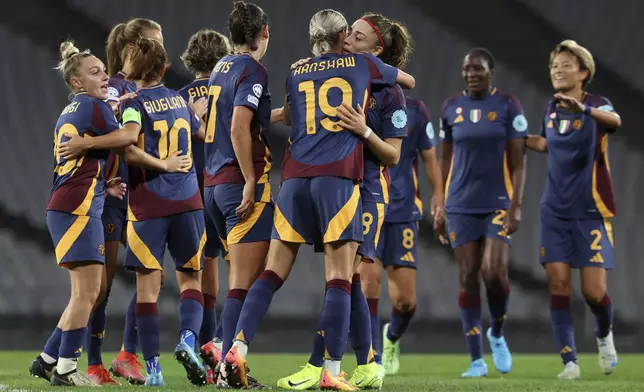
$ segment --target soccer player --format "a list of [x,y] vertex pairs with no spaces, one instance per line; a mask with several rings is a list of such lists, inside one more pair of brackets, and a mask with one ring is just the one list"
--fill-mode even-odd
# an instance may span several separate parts
[[137,136],[119,129],[118,124],[110,107],[104,102],[108,97],[108,77],[103,63],[88,51],[81,51],[71,42],[65,42],[60,46],[61,60],[57,68],[74,94],[73,98],[61,113],[56,125],[54,135],[54,181],[47,208],[47,223],[55,248],[58,265],[69,270],[72,296],[57,326],[42,352],[31,364],[30,371],[32,375],[50,380],[52,385],[76,386],[97,386],[95,382],[77,369],[77,361],[86,337],[89,316],[97,301],[101,301],[106,294],[107,284],[105,272],[104,243],[101,220],[106,192],[119,199],[125,194],[125,185],[115,181],[113,186],[106,186],[104,178],[108,150],[95,150],[72,159],[64,158],[59,151],[59,145],[72,135],[88,138],[113,132],[119,140],[117,146],[123,147],[134,142]]
[[[140,37],[150,38],[163,42],[161,26],[152,20],[137,18],[124,23],[120,23],[113,28],[108,37],[106,47],[108,70],[110,76],[110,96],[108,100],[118,114],[119,101],[127,98],[126,94],[136,92],[136,84],[125,79],[130,70],[129,59],[132,44]],[[118,260],[119,247],[121,243],[125,244],[125,234],[127,207],[127,199],[119,200],[111,197],[107,197],[102,218],[105,237],[105,253],[109,292]],[[111,364],[110,370],[113,375],[124,378],[131,384],[144,384],[145,378],[141,373],[142,366],[137,357],[137,335],[135,317],[136,292],[130,303],[126,314],[122,349]],[[101,356],[101,348],[106,322],[106,307],[108,298],[106,297],[93,314],[90,323],[89,340],[86,346],[88,355],[88,375],[100,384],[109,384],[110,376],[104,369]],[[121,177],[127,183],[127,167],[121,155],[111,151],[107,165],[108,178],[115,176]]]
[[571,291],[571,268],[580,270],[581,290],[596,319],[596,332],[600,369],[606,374],[613,373],[618,359],[613,340],[612,325],[613,311],[606,280],[607,271],[613,269],[613,231],[609,219],[616,215],[612,182],[607,154],[608,135],[620,128],[621,120],[608,98],[586,93],[585,88],[595,74],[595,63],[590,51],[571,40],[564,40],[550,53],[550,75],[555,94],[544,114],[540,136],[530,136],[526,144],[529,149],[548,153],[548,176],[541,203],[541,246],[540,257],[548,278],[550,298],[550,308],[553,331],[564,366],[559,379],[579,379],[581,374],[577,361],[570,303]]
[[216,368],[222,358],[221,353],[230,349],[240,311],[248,290],[264,266],[270,238],[274,213],[269,180],[269,171],[272,163],[269,149],[264,134],[270,128],[271,106],[267,70],[258,62],[266,52],[269,39],[267,16],[261,8],[254,4],[239,1],[234,4],[228,23],[234,52],[219,61],[210,76],[208,92],[209,97],[205,146],[204,196],[207,210],[214,222],[220,238],[226,241],[230,258],[229,289],[220,320],[223,338],[221,342],[209,342],[201,348],[209,366]]
[[[511,371],[512,357],[503,334],[503,329],[510,287],[507,272],[510,237],[520,226],[520,210],[524,186],[525,144],[527,122],[518,99],[493,88],[494,58],[488,50],[474,47],[463,59],[462,75],[467,87],[463,92],[448,99],[442,104],[440,161],[445,183],[447,229],[459,270],[460,293],[458,299],[463,327],[472,362],[462,377],[481,377],[487,375],[487,366],[482,356],[480,281],[481,276],[486,287],[491,326],[487,332],[495,366],[501,374]],[[438,237],[445,243],[445,221],[435,220]]]
[[[218,61],[231,52],[231,47],[227,37],[213,30],[200,30],[190,38],[188,45],[181,58],[186,69],[195,75],[195,80],[178,91],[186,102],[208,97],[208,86],[209,76]],[[201,330],[199,334],[199,341],[203,344],[215,340],[215,332],[217,328],[216,299],[218,288],[218,275],[217,260],[221,247],[214,223],[208,214],[204,210],[204,216],[207,240],[204,250],[205,261],[202,276],[202,290],[204,297],[204,315]],[[203,172],[205,167],[204,142],[198,138],[192,137],[192,153],[200,191],[203,198]],[[211,383],[213,369],[208,369],[209,383]],[[216,337],[220,343],[222,335]],[[217,329],[221,334],[221,328]]]
[[343,15],[336,11],[327,9],[317,13],[310,19],[309,38],[314,58],[291,71],[287,80],[287,96],[284,111],[285,123],[292,124],[292,133],[283,166],[283,183],[276,203],[274,229],[266,268],[251,288],[239,319],[233,348],[226,354],[224,367],[230,384],[234,386],[246,386],[246,354],[260,320],[267,311],[273,296],[287,278],[301,244],[324,243],[326,279],[326,291],[321,323],[327,356],[320,385],[322,389],[357,389],[348,384],[340,374],[340,365],[349,328],[351,281],[358,244],[363,238],[361,220],[362,216],[359,183],[362,178],[364,160],[361,139],[369,139],[372,132],[369,128],[360,136],[344,131],[338,119],[338,104],[331,106],[333,102],[348,102],[351,107],[366,104],[372,84],[393,86],[397,80],[413,86],[413,78],[383,63],[374,56],[367,54],[343,54],[343,45],[348,32],[348,25]]
[[[401,138],[406,136],[406,112],[405,99],[402,89],[397,86],[374,88],[367,104],[368,116],[366,123],[364,109],[355,110],[348,105],[338,109],[338,117],[343,121],[339,124],[344,128],[360,135],[369,127],[374,133],[364,141],[368,148],[364,154],[364,178],[361,186],[363,241],[359,246],[356,266],[365,267],[372,264],[361,264],[361,260],[370,263],[376,260],[376,249],[382,237],[381,232],[389,199],[389,167],[396,165],[400,157]],[[350,35],[344,41],[344,50],[351,53],[371,53],[387,64],[402,68],[411,53],[411,38],[403,26],[379,14],[365,14],[353,24]],[[349,331],[352,348],[356,354],[357,366],[348,382],[352,386],[363,388],[381,388],[383,383],[383,374],[371,355],[372,336],[370,310],[361,287],[361,274],[357,273],[352,277],[351,294],[351,315]],[[313,349],[308,363],[299,371],[278,381],[278,386],[283,389],[310,389],[318,384],[323,371],[325,344],[321,333],[316,333]]]

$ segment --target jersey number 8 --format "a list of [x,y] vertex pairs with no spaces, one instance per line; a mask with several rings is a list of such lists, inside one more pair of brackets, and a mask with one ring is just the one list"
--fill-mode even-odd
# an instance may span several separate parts
[[[318,125],[316,119],[316,110],[317,106],[326,117],[320,120],[319,126],[330,132],[338,132],[343,130],[338,124],[339,121],[333,121],[330,117],[337,117],[337,110],[340,105],[335,106],[331,106],[329,102],[328,95],[331,89],[336,88],[341,90],[342,102],[352,106],[353,98],[353,89],[348,81],[339,77],[334,77],[325,81],[320,87],[317,93],[317,100],[316,97],[315,85],[313,80],[300,82],[298,86],[298,91],[305,94],[306,111],[305,113],[307,134],[312,135],[317,133]],[[367,98],[367,91],[365,91],[365,103]]]

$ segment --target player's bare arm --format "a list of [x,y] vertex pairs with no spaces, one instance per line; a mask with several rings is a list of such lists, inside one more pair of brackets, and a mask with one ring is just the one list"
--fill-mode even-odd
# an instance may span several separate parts
[[546,140],[544,137],[536,135],[529,135],[526,140],[524,138],[525,147],[533,151],[543,153],[547,153],[547,145]]
[[128,164],[156,171],[173,173],[178,172],[188,172],[192,164],[192,160],[190,156],[186,155],[181,155],[183,151],[177,151],[172,154],[166,159],[158,159],[135,146],[129,146],[123,150],[123,154],[124,158]]
[[[451,170],[453,150],[453,142],[440,141],[440,157],[441,187],[445,195],[448,177]],[[446,229],[446,223],[444,219],[442,221],[434,220],[434,230],[440,241],[444,245],[448,244]]]
[[444,220],[444,203],[445,199],[443,181],[441,170],[436,153],[436,148],[432,146],[432,148],[421,151],[421,158],[423,162],[428,183],[430,184],[433,190],[433,194],[431,202],[431,207],[430,212],[434,219],[439,221]]
[[271,125],[279,122],[283,122],[284,118],[284,107],[280,108],[276,108],[271,111],[270,123]]
[[127,123],[121,128],[106,135],[85,138],[77,135],[65,134],[71,139],[66,142],[59,144],[58,153],[67,160],[75,158],[79,156],[86,151],[92,149],[117,149],[126,147],[135,144],[138,138],[141,127],[137,124],[133,123]]
[[525,154],[525,143],[523,139],[513,139],[508,142],[509,167],[514,191],[508,212],[505,217],[504,225],[503,225],[505,232],[509,235],[515,232],[519,227],[521,219],[521,207],[523,196],[525,181],[525,165],[527,158]]
[[400,158],[402,139],[398,138],[390,138],[382,139],[367,126],[366,121],[366,117],[364,111],[360,105],[357,106],[357,110],[353,108],[349,105],[343,102],[338,109],[338,116],[340,119],[339,125],[354,134],[362,138],[365,143],[374,153],[382,163],[389,167],[396,165]]
[[236,106],[233,111],[231,131],[231,139],[236,158],[245,181],[242,201],[236,212],[238,216],[244,217],[252,210],[254,203],[254,193],[256,180],[252,157],[252,144],[250,126],[254,113],[252,110],[244,106]]

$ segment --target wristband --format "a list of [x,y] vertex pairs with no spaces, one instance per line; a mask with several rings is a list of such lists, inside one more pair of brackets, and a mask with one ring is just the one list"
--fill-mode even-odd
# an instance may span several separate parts
[[368,139],[372,132],[372,131],[368,126],[367,129],[362,135],[362,138],[366,140],[367,139]]
[[590,117],[591,113],[591,107],[589,105],[585,105],[584,110],[584,114],[589,115]]

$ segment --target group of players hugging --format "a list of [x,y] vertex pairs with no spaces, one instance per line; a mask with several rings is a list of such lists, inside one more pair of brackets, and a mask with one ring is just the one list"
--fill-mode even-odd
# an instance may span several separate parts
[[[415,86],[414,77],[402,71],[411,54],[411,38],[404,26],[380,14],[366,13],[350,26],[340,12],[328,9],[317,12],[309,22],[310,57],[292,64],[283,108],[271,109],[267,70],[259,62],[266,52],[270,35],[267,15],[256,4],[235,2],[228,24],[230,39],[210,29],[193,34],[181,59],[197,79],[176,92],[161,83],[168,63],[160,24],[140,17],[115,26],[107,40],[107,69],[100,59],[68,42],[62,43],[59,70],[74,96],[59,116],[54,133],[54,181],[47,209],[47,222],[58,264],[70,272],[71,298],[42,353],[32,362],[30,373],[55,385],[84,386],[115,384],[117,375],[132,384],[165,385],[159,358],[160,318],[158,304],[166,245],[173,259],[180,292],[179,309],[180,339],[173,354],[192,384],[257,389],[266,387],[248,374],[246,355],[263,315],[290,272],[301,244],[309,244],[324,253],[326,292],[310,360],[301,370],[277,382],[279,388],[349,390],[381,388],[385,376],[399,372],[399,344],[414,315],[418,230],[424,211],[419,191],[418,156],[433,190],[430,211],[439,241],[452,246],[459,271],[459,308],[471,363],[461,377],[486,377],[489,368],[483,359],[480,284],[485,284],[491,324],[486,333],[497,372],[509,373],[513,360],[503,330],[510,288],[507,269],[511,236],[519,228],[525,175],[526,148],[548,154],[548,177],[541,204],[541,261],[548,277],[553,333],[564,364],[560,379],[579,379],[571,310],[571,267],[580,270],[583,295],[595,316],[600,369],[608,375],[618,364],[612,333],[612,308],[606,285],[606,271],[613,267],[613,233],[608,219],[616,215],[607,154],[607,137],[622,124],[608,99],[584,91],[596,72],[592,54],[572,40],[563,41],[550,53],[549,70],[555,94],[541,117],[541,134],[528,135],[528,123],[518,99],[493,87],[494,58],[488,50],[474,47],[462,60],[463,91],[445,100],[440,113],[439,146],[424,104],[402,92]],[[107,371],[102,362],[101,347],[106,321],[106,308],[121,241],[126,245],[125,266],[136,271],[137,290],[127,311],[122,350]],[[265,134],[278,121],[291,126],[279,192],[274,200],[269,179],[272,162]],[[218,324],[216,314],[217,256],[229,262],[229,288]],[[386,271],[393,308],[390,322],[381,330],[378,309],[382,269]],[[347,381],[340,367],[347,340],[355,353],[358,366]],[[76,369],[82,346],[88,351],[88,373]],[[139,347],[146,366],[136,359]]]

